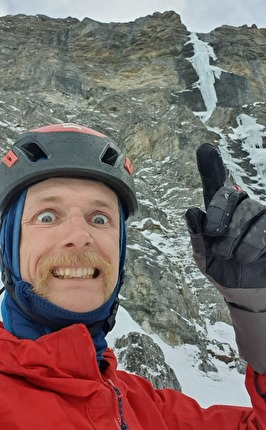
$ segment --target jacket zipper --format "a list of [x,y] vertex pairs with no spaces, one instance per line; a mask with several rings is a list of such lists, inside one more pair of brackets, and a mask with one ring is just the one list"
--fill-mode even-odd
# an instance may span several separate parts
[[[98,372],[101,379],[104,385],[109,385],[107,386],[111,387],[113,393],[114,393],[118,403],[119,416],[120,426],[121,430],[129,430],[129,429],[124,419],[123,406],[122,398],[123,394],[120,391],[111,380],[112,379],[105,379],[98,368]],[[89,331],[85,324],[81,324],[82,327],[88,336],[88,338],[94,349],[95,349],[95,347]]]
[[120,418],[120,424],[121,430],[129,430],[129,429],[124,419],[123,406],[122,398],[123,394],[120,391],[111,380],[112,379],[108,379],[107,381],[113,390],[117,399],[119,412]]

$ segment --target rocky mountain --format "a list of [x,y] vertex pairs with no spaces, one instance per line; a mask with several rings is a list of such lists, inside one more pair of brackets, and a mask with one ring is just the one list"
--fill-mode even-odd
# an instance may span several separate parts
[[[206,320],[231,322],[223,300],[213,288],[199,273],[194,264],[183,212],[191,205],[202,205],[201,186],[195,163],[195,150],[202,142],[210,142],[219,147],[229,170],[229,179],[238,182],[253,196],[261,199],[265,185],[265,173],[266,73],[266,29],[245,26],[239,27],[222,26],[207,34],[190,33],[175,12],[164,12],[141,18],[129,23],[100,23],[87,18],[82,21],[73,18],[55,19],[40,15],[36,16],[17,15],[0,17],[0,150],[2,155],[21,131],[44,124],[59,122],[77,122],[96,129],[112,137],[134,162],[140,209],[129,228],[127,274],[121,297],[121,304],[148,334],[138,339],[144,353],[136,352],[146,364],[144,375],[148,378],[156,368],[156,359],[160,354],[148,335],[155,332],[170,345],[189,343],[198,345],[202,353],[201,370],[213,370],[212,357],[205,334]],[[131,343],[136,343],[136,334],[132,333],[131,338],[117,340],[118,355],[130,371],[142,372]],[[179,386],[168,367],[158,380],[150,379],[158,386]],[[228,355],[217,353],[217,357],[241,369],[242,364],[235,352]],[[223,349],[223,345],[217,343],[217,351]]]

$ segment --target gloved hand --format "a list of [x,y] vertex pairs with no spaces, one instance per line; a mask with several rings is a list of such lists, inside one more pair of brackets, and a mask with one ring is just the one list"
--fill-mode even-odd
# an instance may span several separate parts
[[266,206],[254,200],[250,199],[246,193],[236,188],[225,186],[226,173],[221,157],[217,150],[210,144],[203,144],[198,148],[197,155],[198,168],[201,176],[206,213],[195,207],[187,210],[186,217],[192,245],[194,258],[200,270],[217,288],[223,295],[230,311],[235,331],[240,354],[258,373],[266,373]]

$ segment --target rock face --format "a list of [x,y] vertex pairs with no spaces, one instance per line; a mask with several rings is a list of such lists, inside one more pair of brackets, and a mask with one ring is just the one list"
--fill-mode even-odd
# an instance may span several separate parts
[[127,371],[138,374],[146,379],[150,380],[154,387],[159,388],[169,388],[181,391],[181,387],[174,372],[165,362],[164,354],[161,349],[149,336],[134,332],[130,332],[128,336],[123,336],[115,341],[115,349],[116,355],[119,361]]
[[155,332],[171,346],[187,342],[198,345],[202,351],[202,368],[209,368],[205,365],[210,355],[204,338],[205,320],[230,322],[223,300],[199,273],[192,259],[189,239],[184,220],[184,212],[190,205],[202,205],[201,187],[195,164],[195,150],[200,143],[210,142],[220,147],[233,179],[241,182],[259,198],[265,188],[264,178],[265,164],[261,159],[258,165],[252,161],[248,151],[255,132],[254,148],[262,148],[265,144],[266,102],[266,29],[243,26],[238,28],[223,26],[207,34],[192,35],[173,11],[138,19],[134,22],[103,24],[86,18],[81,22],[76,19],[52,19],[45,16],[9,16],[0,18],[0,149],[2,154],[21,131],[44,124],[59,122],[77,122],[99,130],[114,139],[133,161],[140,209],[129,228],[127,273],[121,299],[122,304],[147,333]]

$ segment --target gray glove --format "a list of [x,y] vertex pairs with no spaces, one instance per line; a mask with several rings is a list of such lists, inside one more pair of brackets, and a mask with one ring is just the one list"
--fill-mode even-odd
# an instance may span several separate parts
[[198,208],[191,208],[187,210],[186,217],[191,239],[195,261],[201,271],[215,286],[222,293],[229,308],[235,332],[240,355],[259,373],[266,374],[266,206],[254,200],[250,199],[246,193],[224,185],[226,177],[225,169],[220,155],[212,145],[204,144],[199,147],[197,154],[198,166],[202,181],[206,213]]

